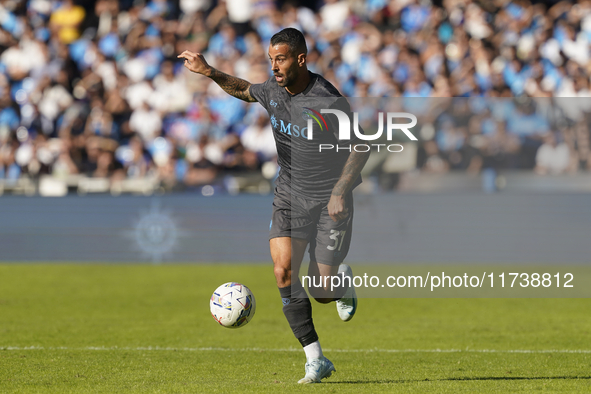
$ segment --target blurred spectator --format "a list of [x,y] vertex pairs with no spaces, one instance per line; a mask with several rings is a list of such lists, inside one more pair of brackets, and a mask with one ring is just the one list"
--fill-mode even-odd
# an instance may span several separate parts
[[56,33],[60,41],[65,44],[69,44],[78,39],[80,35],[79,28],[85,17],[85,11],[83,7],[75,5],[74,4],[73,0],[62,0],[56,9],[51,14],[49,22],[49,26],[52,32]]
[[544,142],[540,147],[536,155],[536,164],[535,171],[539,174],[560,174],[565,172],[570,166],[571,162],[571,158],[568,146],[566,143],[557,141],[554,133],[549,133],[544,137]]
[[265,161],[272,160],[277,154],[272,128],[268,117],[266,113],[261,112],[256,119],[254,124],[247,127],[242,133],[240,137],[240,142],[246,150],[253,152],[264,162]]
[[162,126],[162,121],[159,113],[148,105],[148,103],[144,101],[139,108],[135,109],[132,113],[129,122],[129,126],[131,130],[138,133],[141,137],[145,144],[151,143],[156,137],[160,135]]

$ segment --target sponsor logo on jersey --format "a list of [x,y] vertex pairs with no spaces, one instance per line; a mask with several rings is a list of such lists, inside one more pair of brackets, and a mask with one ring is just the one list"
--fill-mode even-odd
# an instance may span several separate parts
[[270,119],[273,129],[279,132],[295,137],[301,137],[305,139],[309,139],[306,133],[307,127],[302,128],[298,125],[292,125],[291,122],[288,122],[281,119],[278,120],[275,115],[271,115]]

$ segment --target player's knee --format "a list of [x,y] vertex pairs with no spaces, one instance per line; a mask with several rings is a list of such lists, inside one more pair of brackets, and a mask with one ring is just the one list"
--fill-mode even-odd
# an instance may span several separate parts
[[275,265],[274,270],[274,272],[276,280],[278,287],[283,287],[287,286],[291,284],[291,270],[286,268],[282,266]]

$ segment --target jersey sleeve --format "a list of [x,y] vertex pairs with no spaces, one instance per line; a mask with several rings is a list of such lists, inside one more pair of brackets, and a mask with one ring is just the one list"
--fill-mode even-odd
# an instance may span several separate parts
[[266,109],[267,109],[269,104],[268,101],[268,97],[269,85],[270,79],[260,84],[251,84],[249,91],[250,95]]

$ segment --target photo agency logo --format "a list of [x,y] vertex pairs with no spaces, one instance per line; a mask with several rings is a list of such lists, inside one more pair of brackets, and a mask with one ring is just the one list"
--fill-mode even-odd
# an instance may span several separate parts
[[[360,131],[359,122],[359,112],[353,112],[353,121],[352,125],[350,117],[346,112],[335,109],[321,109],[317,111],[311,108],[304,107],[302,115],[307,122],[306,132],[303,136],[309,140],[313,140],[314,136],[314,125],[316,124],[321,132],[329,132],[328,122],[322,114],[331,114],[336,116],[338,124],[338,141],[350,141],[352,137],[351,130],[356,138],[367,143],[359,143],[346,145],[339,145],[322,143],[318,145],[319,152],[335,150],[336,151],[347,151],[368,152],[373,149],[378,152],[385,150],[392,153],[402,152],[403,145],[396,143],[390,143],[393,139],[396,132],[402,132],[409,140],[414,141],[418,140],[409,129],[417,125],[417,119],[415,115],[405,112],[378,112],[377,129],[374,134],[366,134]],[[371,142],[382,139],[385,130],[387,143],[381,143]],[[407,122],[400,123],[401,120],[407,120]]]

